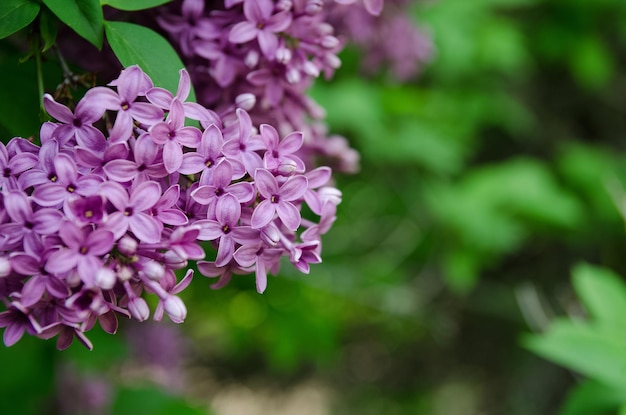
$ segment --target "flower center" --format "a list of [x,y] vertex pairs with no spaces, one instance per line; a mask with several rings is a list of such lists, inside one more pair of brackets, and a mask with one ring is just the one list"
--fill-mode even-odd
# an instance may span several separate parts
[[87,254],[89,250],[88,247],[84,246],[81,246],[79,250],[80,254],[84,254],[83,255]]
[[226,234],[230,233],[231,229],[228,225],[224,225],[222,228],[223,233]]
[[91,210],[86,210],[84,214],[85,218],[92,218],[94,216],[94,212]]
[[129,207],[125,209],[123,213],[126,216],[131,216],[133,213],[133,209],[130,207]]
[[58,177],[53,173],[52,173],[48,176],[48,180],[50,180],[52,182],[56,182],[58,179]]
[[74,185],[71,184],[67,186],[66,189],[69,193],[71,193],[75,192],[76,189]]
[[270,202],[273,203],[278,203],[279,201],[279,196],[277,195],[272,195],[270,199]]
[[8,178],[9,177],[11,176],[11,171],[8,167],[4,169],[3,173],[4,177]]

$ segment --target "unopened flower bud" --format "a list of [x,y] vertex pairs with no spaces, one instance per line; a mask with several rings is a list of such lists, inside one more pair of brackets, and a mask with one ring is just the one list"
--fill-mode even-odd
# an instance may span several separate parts
[[172,250],[168,250],[163,256],[163,260],[164,264],[169,268],[176,269],[180,269],[186,267],[188,263],[188,261],[182,258]]
[[244,59],[244,63],[248,68],[252,68],[256,67],[259,61],[259,57],[260,57],[258,52],[254,50],[250,50],[247,54]]
[[339,205],[342,200],[342,193],[339,189],[332,187],[323,187],[318,190],[318,195],[323,203],[329,202],[335,205]]
[[318,67],[313,62],[309,61],[308,61],[304,63],[303,68],[304,72],[308,75],[314,77],[318,77],[320,73],[320,71]]
[[271,246],[276,246],[280,240],[280,232],[278,228],[271,223],[261,229],[260,235],[262,240],[266,243]]
[[124,255],[131,256],[135,254],[137,249],[138,245],[137,241],[133,238],[129,236],[125,235],[118,241],[117,246],[118,251]]
[[300,71],[295,68],[291,68],[287,71],[286,76],[286,78],[289,83],[293,84],[298,83],[301,79]]
[[278,0],[276,7],[278,10],[287,11],[291,9],[293,5],[292,1],[290,0]]
[[246,111],[248,111],[252,109],[256,103],[256,98],[254,94],[248,93],[244,93],[239,95],[238,95],[235,100],[236,106]]
[[155,261],[149,261],[143,265],[143,270],[144,274],[149,278],[154,281],[158,281],[162,278],[165,273],[165,271],[162,265]]
[[332,49],[338,46],[340,42],[339,41],[336,37],[331,35],[326,35],[322,40],[321,45],[325,48]]
[[317,14],[322,11],[323,5],[323,0],[308,0],[306,5],[305,8],[305,13],[309,15],[313,15]]
[[178,296],[170,295],[165,299],[164,304],[164,309],[170,318],[174,323],[182,323],[186,316],[187,311],[185,306],[183,302]]
[[134,271],[130,267],[123,265],[122,264],[117,271],[117,276],[120,281],[124,282],[129,280],[133,277],[134,273]]
[[290,176],[294,174],[297,170],[297,165],[295,161],[288,159],[283,159],[285,160],[281,160],[281,162],[277,169],[277,173],[282,176]]
[[113,288],[117,280],[117,277],[115,272],[109,268],[104,267],[97,270],[95,276],[95,284],[99,287],[106,290]]
[[281,47],[276,50],[276,61],[277,61],[283,64],[287,64],[291,59],[292,58],[292,54],[290,50],[286,48],[282,47]]
[[9,259],[8,258],[3,256],[4,257],[0,257],[0,278],[6,277],[10,275],[12,271],[12,270]]
[[128,304],[128,310],[133,318],[139,321],[144,321],[148,319],[150,314],[149,308],[146,302],[143,298],[139,297],[133,297]]

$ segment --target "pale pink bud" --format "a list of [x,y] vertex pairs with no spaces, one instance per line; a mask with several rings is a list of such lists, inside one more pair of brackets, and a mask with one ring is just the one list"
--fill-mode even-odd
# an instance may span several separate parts
[[98,270],[95,275],[95,284],[99,287],[105,290],[112,289],[117,281],[117,277],[115,272],[109,268],[103,267]]
[[256,98],[254,94],[248,93],[244,93],[239,95],[238,95],[235,100],[236,106],[246,111],[248,111],[252,109],[256,103]]
[[149,308],[146,302],[143,298],[139,297],[134,297],[129,301],[128,306],[128,310],[133,318],[139,321],[144,321],[148,319],[150,314]]
[[340,42],[339,41],[336,37],[331,35],[326,35],[322,40],[321,45],[325,48],[332,49],[338,46]]
[[123,254],[127,256],[131,256],[135,254],[137,249],[138,244],[136,240],[129,236],[125,235],[118,241],[117,246],[118,251]]
[[174,323],[182,323],[186,316],[187,311],[185,306],[183,302],[180,298],[176,296],[170,295],[165,299],[164,304],[164,309],[170,318]]
[[120,281],[124,282],[129,280],[133,277],[134,273],[134,272],[130,267],[123,265],[124,266],[120,266],[117,272],[117,276]]
[[290,50],[286,48],[282,47],[281,47],[277,49],[276,54],[276,60],[281,63],[283,64],[287,64],[291,59],[292,58],[292,54]]
[[149,261],[143,265],[143,270],[144,274],[149,278],[154,281],[158,281],[162,278],[165,273],[165,271],[162,265],[155,261]]
[[0,278],[6,277],[10,275],[12,271],[12,270],[9,259],[6,257],[2,256],[1,258],[0,256]]

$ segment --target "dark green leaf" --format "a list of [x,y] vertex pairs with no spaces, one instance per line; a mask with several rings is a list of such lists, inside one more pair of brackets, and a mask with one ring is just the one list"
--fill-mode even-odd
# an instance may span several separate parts
[[120,10],[133,11],[147,9],[159,6],[163,4],[171,2],[173,0],[100,0],[100,3]]
[[[155,85],[166,88],[175,94],[179,80],[179,72],[184,66],[178,55],[166,39],[152,30],[142,26],[131,23],[107,21],[105,27],[107,39],[117,57],[124,67],[139,65],[145,73],[149,75]],[[188,101],[195,101],[195,95],[192,89]]]
[[577,386],[571,390],[564,405],[558,415],[584,415],[607,412],[613,410],[625,401],[624,391],[619,389],[611,388],[605,385],[591,381],[587,381]]
[[0,4],[0,39],[10,35],[25,27],[34,20],[38,13],[40,8],[39,4],[26,0],[3,0]]
[[103,18],[102,9],[98,0],[43,0],[44,4],[62,21],[66,24],[78,34],[87,40],[98,48],[101,48],[103,40]]
[[46,51],[55,43],[57,35],[57,23],[56,19],[53,14],[44,8],[40,16],[40,31],[43,42],[42,51]]

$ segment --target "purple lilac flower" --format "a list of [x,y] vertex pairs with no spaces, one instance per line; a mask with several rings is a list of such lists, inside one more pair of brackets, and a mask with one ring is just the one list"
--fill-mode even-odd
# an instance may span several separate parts
[[254,210],[251,220],[251,224],[253,228],[261,228],[267,225],[274,219],[276,213],[285,226],[290,230],[295,230],[299,227],[301,219],[300,213],[298,209],[292,202],[297,200],[303,196],[307,188],[307,180],[305,176],[300,175],[292,176],[279,186],[277,179],[269,171],[262,169],[257,169],[255,176],[256,185],[260,195],[264,198]]
[[[190,269],[179,282],[174,271],[189,268],[189,261],[196,261],[201,274],[220,279],[210,287],[216,289],[228,283],[233,275],[256,274],[258,292],[266,290],[267,274],[278,274],[281,258],[287,256],[297,269],[307,272],[309,264],[321,261],[320,235],[326,232],[334,220],[340,191],[328,186],[331,170],[324,168],[309,171],[300,157],[303,135],[296,132],[280,133],[266,123],[258,134],[249,114],[241,108],[219,115],[206,108],[188,104],[189,80],[183,71],[176,96],[152,87],[152,81],[137,67],[128,68],[112,85],[117,87],[117,93],[106,86],[90,90],[76,105],[76,113],[49,97],[46,104],[66,122],[45,122],[41,128],[41,148],[18,137],[0,148],[0,161],[5,172],[0,185],[0,297],[7,308],[0,316],[6,345],[14,344],[26,333],[45,339],[57,337],[57,348],[65,349],[76,339],[89,348],[93,347],[86,333],[97,324],[107,333],[116,333],[119,315],[142,321],[150,318],[151,309],[143,297],[153,295],[159,299],[151,317],[158,321],[166,314],[177,324],[184,320],[188,311],[180,295],[194,276]],[[97,122],[104,140],[102,147],[77,136],[89,133],[94,112],[117,122],[112,126]],[[313,212],[321,215],[319,222],[301,219],[299,209],[307,203]],[[217,258],[207,261],[200,242],[207,241],[217,249]],[[200,128],[184,126],[188,117],[200,122]],[[70,116],[82,120],[69,127]],[[128,107],[117,101],[126,98]]]

